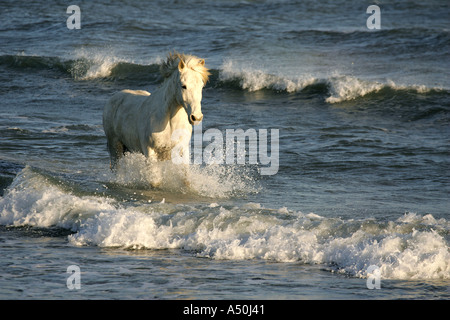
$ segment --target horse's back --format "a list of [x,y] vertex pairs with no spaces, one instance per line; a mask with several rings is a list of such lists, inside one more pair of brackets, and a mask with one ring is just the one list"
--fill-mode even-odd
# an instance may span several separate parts
[[120,105],[127,104],[132,104],[134,105],[142,103],[145,98],[151,95],[149,92],[142,90],[132,90],[126,89],[121,91],[114,94],[108,102],[105,107],[105,110],[112,107],[119,107]]
[[104,122],[107,118],[116,114],[121,107],[126,109],[135,108],[141,105],[145,99],[147,97],[151,95],[149,92],[142,90],[131,90],[127,89],[116,93],[112,96],[104,108],[103,116]]
[[143,90],[134,90],[124,89],[126,90],[122,90],[121,92],[133,95],[146,96],[148,96],[152,94],[147,91]]

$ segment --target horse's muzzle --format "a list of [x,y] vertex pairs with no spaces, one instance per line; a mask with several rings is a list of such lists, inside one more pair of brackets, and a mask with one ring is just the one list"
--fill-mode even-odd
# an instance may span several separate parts
[[189,122],[193,125],[195,125],[197,121],[198,122],[202,121],[203,117],[203,115],[197,116],[196,116],[192,114],[191,114],[189,118]]

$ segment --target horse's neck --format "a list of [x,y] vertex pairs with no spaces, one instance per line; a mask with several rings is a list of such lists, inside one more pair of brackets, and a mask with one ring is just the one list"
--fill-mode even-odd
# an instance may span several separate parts
[[[170,127],[175,127],[181,123],[185,125],[184,121],[189,124],[187,117],[182,118],[184,119],[179,119],[180,115],[179,109],[183,107],[177,103],[175,93],[176,95],[176,76],[174,73],[170,78],[166,79],[163,83],[152,95],[147,98],[147,101],[151,101],[152,106],[147,105],[146,107],[149,112],[153,111],[156,117],[156,122],[160,123],[162,127],[166,128],[170,122]],[[149,109],[154,108],[153,110]]]

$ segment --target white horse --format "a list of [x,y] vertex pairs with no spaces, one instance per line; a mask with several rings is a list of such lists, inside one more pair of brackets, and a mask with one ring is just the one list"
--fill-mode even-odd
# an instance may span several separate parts
[[188,150],[188,146],[192,133],[192,125],[196,124],[202,120],[203,116],[201,109],[202,90],[207,81],[210,74],[205,66],[205,61],[194,56],[177,53],[170,53],[166,61],[161,64],[160,71],[165,79],[160,87],[152,94],[146,91],[138,90],[124,90],[114,95],[105,106],[103,114],[103,124],[111,160],[111,169],[115,169],[118,161],[125,151],[139,152],[152,159],[161,161],[171,159],[172,149],[182,141],[184,146],[180,150]]

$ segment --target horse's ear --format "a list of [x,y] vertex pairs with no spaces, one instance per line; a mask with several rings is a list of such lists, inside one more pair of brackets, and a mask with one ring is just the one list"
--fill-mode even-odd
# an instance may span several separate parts
[[185,64],[183,60],[181,58],[180,61],[178,65],[179,72],[180,71],[181,71],[185,68]]
[[205,61],[206,60],[202,59],[199,61],[199,65],[204,66],[205,65]]

